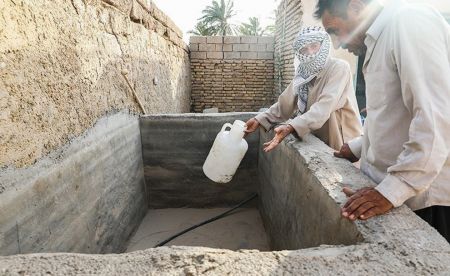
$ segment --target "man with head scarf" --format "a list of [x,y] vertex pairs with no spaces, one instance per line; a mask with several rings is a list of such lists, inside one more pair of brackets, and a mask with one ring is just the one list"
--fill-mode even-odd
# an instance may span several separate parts
[[[311,132],[332,148],[338,150],[346,142],[361,135],[362,129],[355,93],[353,87],[352,76],[349,65],[345,61],[329,57],[331,44],[329,35],[320,27],[304,27],[300,32],[294,44],[295,58],[295,78],[279,97],[277,102],[266,111],[247,121],[247,133],[253,133],[260,125],[269,131],[275,124],[286,122],[274,129],[276,137],[264,144],[264,151],[268,152],[277,146],[288,134],[293,133],[301,137]],[[289,120],[295,113],[299,113],[294,119]]]

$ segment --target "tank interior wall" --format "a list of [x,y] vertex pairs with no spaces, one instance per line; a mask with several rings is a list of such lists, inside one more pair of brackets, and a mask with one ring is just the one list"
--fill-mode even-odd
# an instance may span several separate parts
[[[324,244],[342,244],[346,245],[355,244],[363,239],[355,224],[341,218],[339,203],[330,194],[323,184],[328,182],[336,176],[330,175],[321,175],[314,169],[315,155],[319,154],[332,156],[331,149],[318,139],[311,135],[307,136],[310,141],[304,143],[290,136],[286,138],[287,143],[280,143],[274,151],[267,153],[262,152],[262,143],[273,138],[273,133],[267,133],[261,130],[260,135],[259,172],[260,186],[259,193],[260,211],[266,231],[270,239],[270,243],[273,250],[290,250],[318,246]],[[300,152],[299,148],[310,154],[312,158]],[[320,178],[327,178],[326,182]]]
[[147,187],[149,208],[175,208],[186,207],[199,208],[232,206],[242,201],[257,191],[259,183],[257,166],[259,138],[256,134],[251,135],[246,138],[249,148],[234,177],[228,184],[218,184],[208,179],[203,173],[202,166],[217,135],[225,123],[232,123],[237,119],[245,121],[257,114],[255,113],[220,113],[218,114],[190,114],[168,115],[153,115],[141,117],[140,122],[143,147],[143,154],[145,178]]
[[21,253],[54,252],[109,253],[123,251],[126,241],[139,225],[147,210],[140,135],[138,117],[123,113],[119,113],[101,118],[95,126],[81,137],[76,139],[62,149],[24,169],[5,169],[0,172],[0,182],[2,186],[0,193],[0,255],[8,255]]

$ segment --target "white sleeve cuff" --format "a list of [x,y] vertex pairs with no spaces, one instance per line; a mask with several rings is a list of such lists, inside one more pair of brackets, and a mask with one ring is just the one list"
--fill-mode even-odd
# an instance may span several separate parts
[[267,114],[266,112],[261,112],[263,113],[259,113],[255,118],[266,131],[270,130],[272,126],[272,124],[268,121]]
[[302,117],[302,115],[299,115],[290,121],[289,123],[294,129],[296,133],[299,137],[303,137],[310,132],[310,130],[306,122]]
[[363,136],[359,136],[349,141],[348,142],[349,147],[352,152],[358,159],[361,158],[362,144],[363,140]]
[[409,185],[394,175],[388,174],[384,180],[374,188],[377,190],[387,199],[392,203],[394,207],[398,207],[402,205],[405,201],[412,197],[416,195],[416,191]]

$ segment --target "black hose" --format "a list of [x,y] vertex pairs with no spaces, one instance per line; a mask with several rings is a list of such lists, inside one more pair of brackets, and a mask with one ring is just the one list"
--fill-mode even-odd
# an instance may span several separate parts
[[229,210],[225,212],[207,220],[203,222],[190,227],[176,234],[157,244],[155,247],[159,247],[162,246],[176,238],[194,229],[214,221],[224,217],[228,215],[228,214],[241,207],[244,205],[257,197],[256,193],[250,197]]

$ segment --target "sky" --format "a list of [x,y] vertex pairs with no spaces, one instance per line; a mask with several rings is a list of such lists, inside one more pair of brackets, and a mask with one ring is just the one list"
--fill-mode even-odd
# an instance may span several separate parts
[[[211,5],[212,0],[153,0],[157,7],[170,17],[183,32],[184,41],[187,41],[187,37],[189,36],[188,31],[193,29],[195,24],[197,23],[197,19],[202,16],[202,11],[207,5]],[[234,0],[234,8],[236,15],[232,23],[237,24],[244,22],[247,22],[249,17],[258,17],[263,27],[269,25],[271,21],[269,18],[274,16],[273,10],[275,10],[278,4],[279,0]]]

